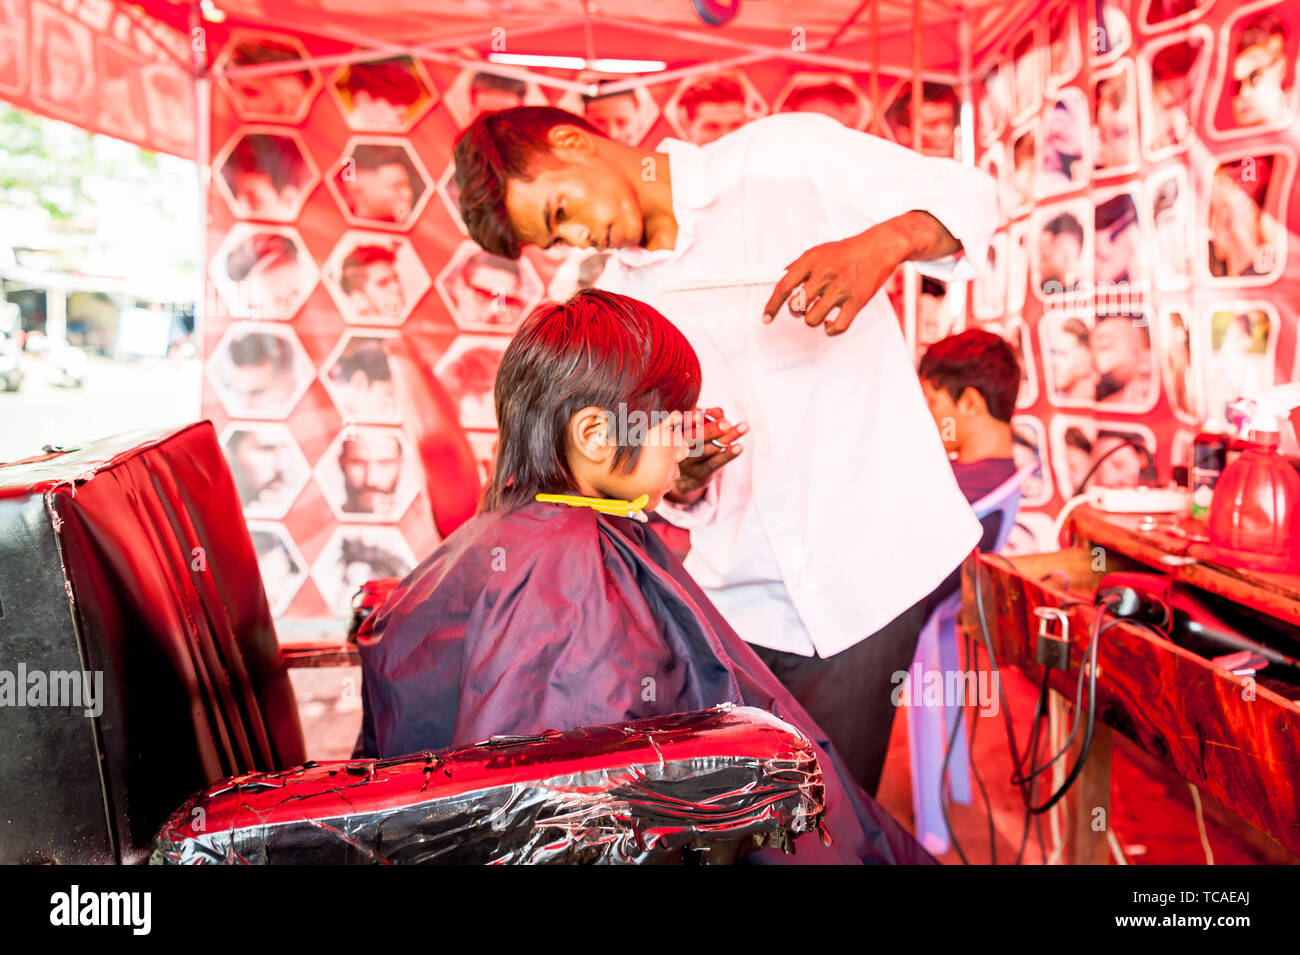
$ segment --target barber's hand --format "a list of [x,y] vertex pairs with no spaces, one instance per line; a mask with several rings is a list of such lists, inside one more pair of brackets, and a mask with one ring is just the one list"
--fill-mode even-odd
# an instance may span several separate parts
[[709,408],[701,412],[698,408],[686,418],[684,435],[689,447],[688,456],[678,464],[679,476],[665,496],[671,502],[682,505],[690,505],[702,498],[714,473],[738,456],[744,448],[735,441],[749,430],[744,421],[732,427],[720,408]]
[[[805,323],[812,328],[822,324],[827,335],[839,335],[849,328],[859,312],[884,284],[899,265],[908,259],[913,250],[910,234],[893,219],[870,228],[858,235],[813,247],[790,264],[764,309],[763,322],[771,322],[787,298],[791,298],[791,312],[802,312]],[[833,321],[828,321],[831,311],[838,307],[840,311]]]

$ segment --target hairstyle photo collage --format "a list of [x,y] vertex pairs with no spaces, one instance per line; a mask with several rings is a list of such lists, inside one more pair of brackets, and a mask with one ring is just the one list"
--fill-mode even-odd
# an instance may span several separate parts
[[976,88],[977,162],[999,185],[1000,226],[989,249],[989,269],[972,283],[970,316],[978,325],[1028,336],[1026,381],[1041,382],[1019,417],[1046,432],[1053,510],[1084,484],[1128,486],[1150,479],[1169,481],[1174,467],[1184,466],[1192,434],[1236,397],[1251,396],[1272,385],[1284,299],[1281,291],[1296,160],[1292,135],[1297,116],[1300,10],[1277,0],[1234,5],[1208,0],[1103,0],[1099,23],[1088,5],[1060,1],[1010,39],[1005,49],[981,67]]

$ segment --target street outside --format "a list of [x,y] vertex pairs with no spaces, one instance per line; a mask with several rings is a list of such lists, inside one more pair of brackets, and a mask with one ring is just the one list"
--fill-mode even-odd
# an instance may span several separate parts
[[115,360],[92,355],[82,387],[60,387],[49,384],[49,366],[40,358],[24,354],[24,379],[18,392],[0,392],[0,461],[11,461],[40,454],[45,444],[70,448],[95,439],[140,429],[159,430],[200,420],[201,363],[196,359],[163,359]]

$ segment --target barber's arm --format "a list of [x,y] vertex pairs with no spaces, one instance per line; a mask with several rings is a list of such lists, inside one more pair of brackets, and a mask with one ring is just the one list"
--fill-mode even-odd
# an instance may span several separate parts
[[[825,127],[826,144],[812,153],[820,180],[836,192],[836,207],[872,225],[847,237],[813,247],[791,262],[764,309],[763,322],[770,322],[785,301],[800,289],[793,301],[803,308],[805,323],[833,335],[843,333],[898,266],[907,261],[922,263],[922,270],[944,279],[972,279],[984,266],[989,241],[998,219],[996,185],[988,174],[948,159],[924,156],[886,140],[830,123]],[[830,313],[838,308],[838,314],[829,322]]]

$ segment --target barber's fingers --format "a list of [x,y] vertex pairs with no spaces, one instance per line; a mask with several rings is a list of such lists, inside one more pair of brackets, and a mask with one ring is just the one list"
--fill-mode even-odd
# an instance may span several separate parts
[[721,408],[709,408],[702,412],[697,409],[691,425],[684,433],[688,443],[729,443],[748,431],[747,423],[741,422],[734,426],[729,423]]
[[719,469],[742,453],[743,447],[739,444],[732,444],[724,448],[718,448],[711,445],[706,445],[706,452],[700,456],[681,463],[678,470],[684,474],[688,474],[692,480],[701,480]]
[[789,265],[785,273],[777,283],[772,294],[764,307],[762,321],[766,324],[770,323],[792,292],[810,277],[810,268],[805,262],[807,252]]
[[824,279],[817,291],[815,299],[811,301],[803,317],[805,324],[811,328],[815,328],[827,320],[834,309],[842,305],[851,297],[849,291],[829,278]]
[[717,432],[717,436],[711,438],[705,435],[691,441],[688,454],[688,458],[696,459],[709,458],[727,450],[737,439],[748,431],[748,425],[743,422],[725,431]]
[[[835,288],[835,277],[833,273],[819,272],[810,277],[792,297],[791,311],[797,314],[802,314],[802,320],[812,328],[821,323],[830,307],[835,304],[834,297],[839,294]],[[793,305],[797,302],[800,308],[796,310]],[[827,303],[827,297],[831,297],[831,303]]]
[[825,326],[825,333],[829,336],[840,335],[849,328],[866,303],[866,300],[851,297],[842,304],[838,313],[834,319],[827,322]]

